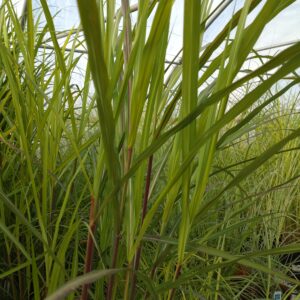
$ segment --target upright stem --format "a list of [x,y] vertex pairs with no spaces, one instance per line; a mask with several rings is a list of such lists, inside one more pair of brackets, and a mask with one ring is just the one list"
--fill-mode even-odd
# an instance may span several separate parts
[[[115,268],[116,266],[118,256],[118,252],[121,235],[120,237],[120,230],[118,227],[117,232],[117,234],[114,241],[113,250],[113,255],[112,259],[111,268]],[[112,299],[113,289],[114,285],[115,277],[114,275],[110,275],[108,286],[106,298],[108,300]]]
[[[124,67],[125,69],[128,63],[131,50],[131,46],[132,42],[131,37],[131,24],[130,13],[131,9],[129,4],[129,0],[122,0],[121,4],[121,8],[123,17],[123,28],[125,33],[124,38],[123,52],[124,56]],[[112,268],[115,268],[117,262],[119,245],[121,238],[121,223],[123,218],[125,202],[127,190],[128,182],[125,182],[122,194],[120,207],[120,211],[119,215],[121,220],[118,221],[118,223],[113,248]],[[128,83],[127,96],[128,94],[127,109],[127,136],[130,132],[130,113],[131,101],[132,81],[129,77]],[[113,293],[115,275],[111,275],[108,284],[106,299],[108,300],[112,299]],[[129,169],[131,164],[132,154],[132,147],[127,148],[127,163],[125,158],[124,174],[126,174]],[[126,132],[126,128],[122,129]],[[123,156],[126,158],[126,155]]]
[[25,0],[23,6],[21,17],[21,27],[23,32],[25,29],[25,27],[27,19],[27,9],[28,5],[27,0]]
[[[150,188],[151,179],[152,167],[153,160],[153,156],[152,154],[149,158],[148,162],[147,173],[146,179],[144,196],[143,201],[142,217],[141,222],[141,226],[143,223],[146,215]],[[137,250],[134,260],[134,266],[132,278],[132,282],[130,295],[130,299],[134,299],[135,298],[136,284],[136,272],[138,271],[140,260],[142,248],[141,244]]]
[[[127,63],[128,65],[129,58],[131,51],[132,46],[131,31],[131,26],[130,11],[129,0],[122,0],[121,9],[122,9],[123,19],[123,27],[125,32],[124,41],[123,53],[124,55],[124,66],[126,69]],[[127,110],[128,134],[130,131],[130,110],[131,102],[132,86],[132,82],[131,78],[129,78],[128,83],[128,87],[127,91],[128,97]]]
[[[19,290],[19,299],[23,299],[25,298],[24,281],[24,276],[21,275],[23,275],[21,271],[19,271],[18,274]],[[21,261],[20,252],[18,249],[17,254],[17,259],[19,264],[21,264]]]
[[[175,276],[174,277],[174,281],[177,280],[181,273],[181,270],[182,266],[178,264],[176,268]],[[171,300],[173,299],[175,292],[175,288],[172,288],[172,289],[169,295],[168,299]]]
[[[116,233],[113,248],[113,252],[112,259],[111,268],[115,268],[116,266],[118,255],[119,244],[121,239],[121,220],[118,220],[117,219]],[[115,278],[114,274],[112,275],[111,275],[109,279],[106,298],[107,300],[111,300],[113,295],[113,291]],[[124,218],[123,217],[124,210],[125,198],[127,190],[128,183],[127,181],[124,185],[120,207],[120,214],[119,212],[120,219]],[[128,148],[127,161],[127,163],[125,173],[129,170],[131,164],[132,154],[132,148]]]
[[[94,235],[96,227],[95,216],[95,199],[93,195],[92,194],[90,201],[90,208],[89,223],[89,227],[90,229],[88,233],[87,246],[86,250],[85,265],[84,273],[89,273],[92,269],[92,263],[94,248],[94,244],[92,236]],[[89,284],[85,284],[82,289],[81,300],[87,300],[88,298],[88,294]]]

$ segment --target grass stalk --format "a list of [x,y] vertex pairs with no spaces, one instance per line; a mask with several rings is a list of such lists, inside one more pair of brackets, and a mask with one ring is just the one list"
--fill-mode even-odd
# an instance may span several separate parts
[[[84,268],[84,274],[88,273],[92,271],[92,264],[94,249],[94,242],[93,237],[95,233],[96,227],[96,222],[95,218],[96,214],[96,208],[95,199],[93,195],[91,195],[90,202],[89,224],[88,237],[87,236],[86,254]],[[89,284],[85,284],[82,288],[81,300],[87,300],[88,298],[88,294]]]
[[[177,264],[174,276],[174,281],[178,279],[181,273],[182,266],[183,265]],[[168,300],[173,300],[173,299],[175,295],[176,289],[174,288],[172,288],[169,293]]]
[[[114,269],[117,265],[118,255],[119,249],[119,245],[122,238],[121,233],[122,228],[121,225],[121,220],[123,219],[124,215],[124,208],[127,190],[128,185],[128,181],[126,181],[123,188],[120,206],[116,211],[120,212],[119,213],[117,219],[116,229],[115,233],[113,246],[112,253],[112,257],[111,268]],[[112,274],[109,279],[108,283],[106,299],[108,300],[112,299],[115,282],[115,274]],[[127,152],[127,159],[126,170],[128,171],[130,167],[132,158],[133,150],[130,146]]]
[[[141,220],[141,225],[143,224],[147,211],[149,196],[151,180],[152,167],[153,161],[153,156],[152,154],[149,158],[147,167],[147,171],[143,201],[142,211]],[[136,272],[138,271],[140,262],[142,249],[142,245],[140,245],[137,250],[134,258],[133,267],[132,277],[131,284],[130,299],[135,299],[136,287],[136,283],[137,279]]]

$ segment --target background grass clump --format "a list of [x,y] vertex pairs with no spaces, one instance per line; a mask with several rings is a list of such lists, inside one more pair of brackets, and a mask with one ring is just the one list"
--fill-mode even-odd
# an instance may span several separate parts
[[[184,0],[183,47],[174,62],[165,62],[173,1],[139,0],[137,6],[123,0],[119,8],[116,1],[77,0],[81,23],[80,27],[66,32],[57,32],[47,2],[40,0],[41,10],[34,10],[32,0],[27,0],[21,18],[16,13],[11,1],[4,0],[0,9],[0,299],[153,299],[272,299],[274,291],[281,290],[285,300],[299,288],[299,274],[293,269],[300,252],[299,235],[299,182],[300,174],[299,145],[300,139],[299,91],[300,42],[264,56],[253,49],[267,24],[295,0],[245,0],[243,7],[234,14],[216,37],[206,46],[203,41],[204,33],[231,1],[224,1],[213,10],[213,0]],[[255,60],[257,68],[244,70],[251,60]]]

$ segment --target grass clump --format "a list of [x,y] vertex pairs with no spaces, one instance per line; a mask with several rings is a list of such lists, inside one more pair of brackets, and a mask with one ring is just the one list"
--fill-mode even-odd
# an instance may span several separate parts
[[[246,0],[243,7],[235,13],[217,36],[206,46],[203,42],[203,35],[214,20],[214,14],[225,7],[220,6],[213,12],[211,0],[184,1],[183,50],[176,64],[165,63],[173,1],[140,0],[137,7],[123,0],[119,9],[116,1],[78,0],[81,27],[58,35],[46,0],[39,1],[46,21],[43,28],[32,8],[32,1],[28,0],[22,22],[18,18],[10,1],[3,1],[0,10],[0,127],[0,227],[1,233],[0,294],[5,299],[148,299],[253,299],[260,297],[271,299],[275,290],[282,289],[286,298],[300,284],[283,262],[285,255],[298,253],[299,209],[299,119],[296,90],[300,81],[297,72],[300,62],[300,42],[266,57],[253,50],[266,25],[295,1],[259,0]],[[86,46],[88,57],[82,83],[78,84],[74,75],[86,56],[81,48]],[[261,63],[258,68],[244,73],[245,65],[252,56]],[[137,10],[137,20],[133,19],[131,13]]]

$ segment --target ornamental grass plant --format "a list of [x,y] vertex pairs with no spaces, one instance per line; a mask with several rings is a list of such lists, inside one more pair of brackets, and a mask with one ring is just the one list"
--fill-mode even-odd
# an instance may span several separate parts
[[[21,19],[10,0],[3,0],[0,9],[0,299],[108,299],[271,299],[275,290],[283,289],[285,300],[299,285],[299,281],[282,261],[283,256],[300,253],[299,232],[299,134],[299,89],[300,43],[294,43],[268,55],[254,49],[266,26],[278,15],[293,4],[296,0],[244,0],[242,8],[236,11],[211,42],[204,44],[204,34],[231,1],[222,1],[216,6],[213,0],[184,0],[182,49],[171,63],[166,59],[174,0],[139,0],[137,6],[126,0],[121,1],[85,0],[76,1],[82,25],[66,32],[57,32],[46,0],[40,0],[41,12],[34,10],[32,0],[27,0]],[[258,67],[248,70],[249,61],[258,62]],[[79,67],[82,71],[81,82],[75,77]]]

